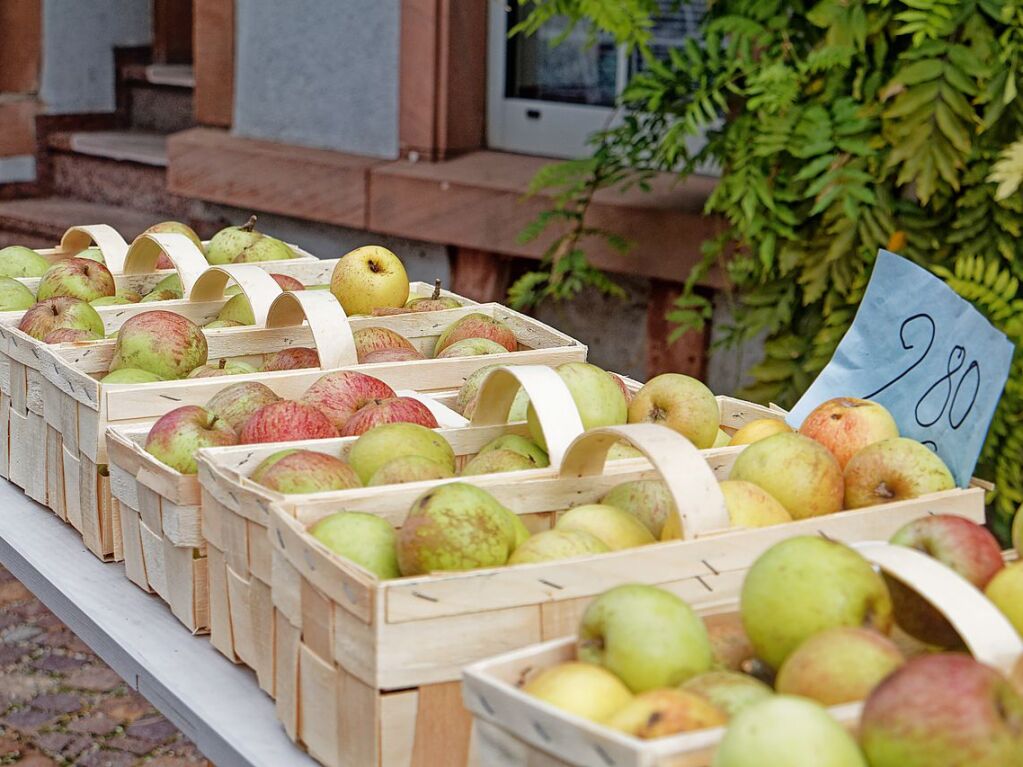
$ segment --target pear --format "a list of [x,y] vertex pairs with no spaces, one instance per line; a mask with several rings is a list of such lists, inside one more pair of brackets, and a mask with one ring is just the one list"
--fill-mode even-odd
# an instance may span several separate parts
[[226,228],[217,233],[210,241],[206,252],[209,263],[213,265],[222,265],[232,263],[249,263],[278,260],[287,260],[295,257],[294,251],[286,244],[255,229],[256,217],[252,216],[245,225]]

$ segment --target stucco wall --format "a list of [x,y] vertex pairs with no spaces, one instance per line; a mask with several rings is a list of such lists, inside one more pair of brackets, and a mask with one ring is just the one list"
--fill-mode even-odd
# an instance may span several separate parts
[[48,113],[95,112],[111,112],[116,107],[114,47],[149,45],[152,36],[151,3],[147,0],[43,0],[43,54],[40,93]]
[[301,4],[283,3],[278,0],[247,0],[236,7],[236,64],[234,130],[239,135],[386,158],[398,156],[398,86],[400,21],[399,0],[304,0]]

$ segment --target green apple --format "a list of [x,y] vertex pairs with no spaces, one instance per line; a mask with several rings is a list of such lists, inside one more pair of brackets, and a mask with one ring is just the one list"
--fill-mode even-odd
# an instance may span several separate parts
[[183,298],[182,292],[168,289],[152,290],[140,299],[140,303],[144,303],[174,300],[179,300]]
[[109,270],[103,265],[87,259],[70,258],[58,261],[51,266],[40,280],[36,295],[38,301],[61,296],[69,296],[89,301],[105,296],[116,295],[116,285],[113,277]]
[[116,295],[112,296],[105,296],[89,301],[90,304],[95,307],[130,304],[135,302],[131,301],[128,297],[121,295]]
[[[486,365],[478,369],[468,376],[459,391],[453,409],[467,418],[471,419],[477,407],[480,386],[490,372],[501,365]],[[507,422],[512,423],[526,420],[529,398],[524,389],[520,387],[515,396],[508,415]]]
[[867,767],[867,762],[852,736],[818,704],[798,697],[776,695],[746,708],[733,719],[718,747],[713,762],[713,767]]
[[252,374],[258,370],[252,365],[242,360],[230,360],[222,357],[218,362],[202,365],[192,370],[187,377],[192,379],[199,378],[206,378],[230,375]]
[[511,518],[511,513],[486,491],[472,485],[457,482],[439,486],[428,491],[416,500],[398,534],[398,559],[401,572],[406,576],[426,574],[435,571],[459,571],[505,565],[515,546],[518,532]]
[[718,435],[720,419],[719,407],[713,393],[703,383],[692,377],[676,373],[665,373],[655,377],[645,384],[634,396],[628,407],[628,422],[633,423],[660,423],[687,437],[698,449],[706,449],[713,446]]
[[644,453],[627,442],[619,441],[610,446],[606,456],[606,461],[612,461],[632,459],[645,457]]
[[150,292],[171,291],[181,294],[183,289],[179,273],[175,272],[164,277],[153,286]]
[[542,468],[549,466],[549,458],[546,452],[530,439],[514,434],[505,434],[493,440],[480,448],[479,455],[495,450],[509,450],[528,458],[535,467]]
[[251,305],[247,296],[239,293],[233,296],[226,302],[217,315],[217,320],[222,321],[230,321],[238,323],[240,325],[255,325],[255,317]]
[[764,418],[751,421],[740,428],[734,433],[728,443],[729,446],[736,446],[752,444],[775,434],[784,434],[793,433],[793,429],[781,418]]
[[400,577],[396,551],[396,532],[386,520],[368,513],[352,512],[338,512],[320,520],[309,529],[309,533],[333,552],[352,561],[373,573],[382,580]]
[[95,309],[85,301],[68,296],[60,296],[36,303],[26,310],[19,323],[18,329],[41,341],[53,331],[63,328],[86,330],[102,337],[105,330],[103,321]]
[[92,246],[77,253],[75,257],[94,261],[105,265],[105,259],[102,253],[98,247]]
[[537,468],[531,459],[515,451],[504,449],[499,449],[476,455],[464,465],[460,473],[463,476],[471,476],[527,470]]
[[852,509],[915,498],[925,494],[950,490],[955,487],[955,482],[948,468],[938,455],[920,442],[907,438],[898,437],[869,444],[850,458],[844,469],[845,507]]
[[472,356],[481,356],[508,352],[503,346],[491,340],[483,338],[469,338],[460,340],[446,347],[443,351],[436,355],[436,359],[445,359]]
[[[628,408],[625,397],[615,380],[599,367],[583,362],[569,362],[555,368],[570,392],[585,430],[602,426],[624,424],[627,419]],[[535,442],[546,450],[547,446],[534,409],[531,403],[527,411],[527,421],[530,434]]]
[[893,623],[891,598],[883,579],[860,554],[843,544],[819,537],[800,536],[775,544],[757,559],[746,575],[741,592],[741,610],[744,627],[759,657],[773,668],[778,670],[789,655],[814,634],[837,626],[861,626],[888,633]]
[[259,463],[250,476],[251,480],[274,491],[286,494],[300,494],[349,489],[362,486],[351,467],[339,458],[315,451],[300,449],[285,449],[272,454]]
[[100,383],[111,384],[133,384],[154,382],[164,380],[156,374],[146,370],[131,368],[123,368],[107,373],[104,377],[100,379]]
[[986,585],[985,594],[1005,615],[1016,629],[1019,634],[1023,637],[1023,561],[1019,561],[1006,566]]
[[402,456],[417,455],[436,462],[454,474],[455,470],[455,459],[454,452],[447,440],[435,431],[417,424],[403,423],[392,423],[374,427],[359,436],[350,449],[348,460],[364,484],[368,484],[375,473],[388,462]]
[[601,504],[586,504],[569,510],[558,519],[555,528],[561,530],[583,530],[592,534],[601,540],[612,550],[618,550],[651,544],[657,541],[643,523],[627,512],[612,506]]
[[630,584],[616,587],[604,593],[591,602],[582,616],[579,632],[578,660],[602,666],[618,676],[635,693],[666,687],[677,686],[712,667],[712,651],[707,631],[702,621],[684,600],[672,593],[653,586],[638,584]]
[[718,483],[724,497],[732,527],[763,527],[792,521],[792,517],[782,504],[761,487],[752,483],[739,480],[728,480]]
[[675,506],[666,484],[661,480],[650,479],[629,481],[616,486],[601,499],[600,503],[618,508],[629,513],[645,525],[655,538],[660,539],[666,520],[675,514]]
[[583,530],[555,530],[541,531],[516,547],[508,561],[509,565],[544,562],[603,553],[611,551],[599,538]]
[[208,351],[207,342],[200,328],[185,316],[166,311],[154,310],[137,314],[124,322],[117,334],[110,370],[128,367],[147,370],[166,379],[183,378],[194,369],[206,363]]
[[405,269],[400,259],[391,251],[381,246],[369,245],[357,248],[342,257],[335,268],[330,281],[330,290],[341,304],[346,314],[372,314],[373,309],[387,307],[403,307],[409,295],[409,283]]
[[425,457],[417,455],[404,455],[389,461],[375,471],[366,486],[378,486],[450,478],[454,476],[454,472],[445,465]]
[[46,259],[34,250],[21,246],[8,246],[0,250],[0,276],[16,278],[31,278],[42,277],[51,265]]
[[239,327],[243,326],[243,323],[233,320],[225,320],[217,319],[206,323],[202,327],[205,329],[219,329],[224,328]]
[[727,715],[706,698],[682,689],[657,689],[644,692],[636,696],[607,720],[606,724],[609,728],[621,731],[642,739],[653,739],[691,731],[721,726],[727,722]]
[[1012,544],[1016,551],[1017,555],[1023,556],[1023,514],[1017,509],[1012,527]]
[[778,671],[775,687],[779,693],[797,695],[811,699],[828,706],[865,700],[873,689],[906,660],[897,646],[887,637],[875,631],[859,627],[839,626],[815,634],[801,644],[786,659]]
[[747,674],[724,670],[713,670],[693,677],[683,684],[682,689],[704,697],[732,718],[746,708],[773,695],[774,691],[767,684]]
[[260,232],[255,229],[256,217],[252,216],[245,225],[228,227],[216,233],[206,248],[207,261],[212,265],[222,265],[232,263],[246,263],[276,260],[286,260],[295,257],[294,251],[283,242]]
[[596,722],[605,722],[632,700],[632,694],[618,677],[604,669],[587,663],[567,662],[544,670],[526,682],[522,689],[526,693],[571,714]]
[[[190,227],[182,223],[174,221],[164,221],[149,227],[143,234],[155,234],[166,233],[181,234],[187,237],[198,249],[202,254],[204,251],[204,247],[202,242],[194,230]],[[162,265],[157,268],[164,268]]]
[[731,436],[719,427],[712,447],[715,448],[724,447],[729,445],[731,440]]
[[0,277],[0,311],[15,311],[29,309],[35,302],[35,296],[27,287],[13,278],[5,277]]
[[[489,341],[493,345],[501,347],[501,351],[515,352],[518,348],[518,342],[513,330],[501,321],[479,312],[475,312],[461,317],[446,328],[438,338],[434,350],[434,357],[462,355],[444,354],[449,347],[464,341]],[[495,351],[481,353],[499,353]]]
[[729,479],[747,481],[759,486],[780,502],[795,520],[834,513],[842,509],[844,489],[842,470],[836,458],[818,442],[796,433],[779,433],[756,442],[746,447],[736,459],[730,472]]

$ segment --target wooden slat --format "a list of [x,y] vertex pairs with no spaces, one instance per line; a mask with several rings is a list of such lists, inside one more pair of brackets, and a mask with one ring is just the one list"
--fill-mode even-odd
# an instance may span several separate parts
[[194,28],[193,46],[195,83],[194,98],[195,119],[199,124],[226,128],[231,126],[233,118],[235,43],[234,0],[193,0]]
[[[4,0],[0,5],[0,93],[33,93],[38,90],[41,61],[42,41],[42,0]],[[28,152],[34,153],[34,147]]]
[[[442,684],[428,685],[419,688],[418,715],[416,722],[416,737],[412,763],[413,767],[444,767],[467,764],[472,718],[462,705],[461,683],[456,681]],[[437,738],[436,733],[444,733],[444,739]]]

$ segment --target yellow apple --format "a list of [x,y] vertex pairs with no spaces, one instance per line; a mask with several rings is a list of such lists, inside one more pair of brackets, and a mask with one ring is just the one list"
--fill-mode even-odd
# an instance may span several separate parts
[[643,739],[659,738],[679,733],[725,725],[727,715],[705,698],[695,693],[679,689],[652,689],[636,696],[607,721],[607,726]]
[[357,248],[340,259],[331,277],[330,289],[348,315],[371,314],[374,309],[385,307],[403,307],[409,295],[409,283],[404,266],[399,258],[389,250],[380,246],[370,245]]
[[781,503],[765,490],[751,482],[736,480],[725,480],[719,485],[725,499],[726,508],[733,527],[763,527],[792,521],[792,517]]
[[599,539],[612,551],[650,544],[656,542],[654,537],[644,524],[627,512],[612,506],[601,504],[587,504],[570,510],[560,517],[555,526],[557,530],[583,530],[590,533]]
[[998,572],[985,588],[985,595],[1003,612],[1019,633],[1023,637],[1023,560],[1009,565]]
[[600,722],[605,721],[629,703],[633,696],[624,683],[612,673],[597,665],[577,662],[567,662],[543,671],[524,685],[523,691],[558,708],[589,720]]
[[731,446],[751,444],[767,437],[780,433],[787,433],[793,431],[784,420],[777,418],[762,418],[750,422],[735,432],[728,444]]

